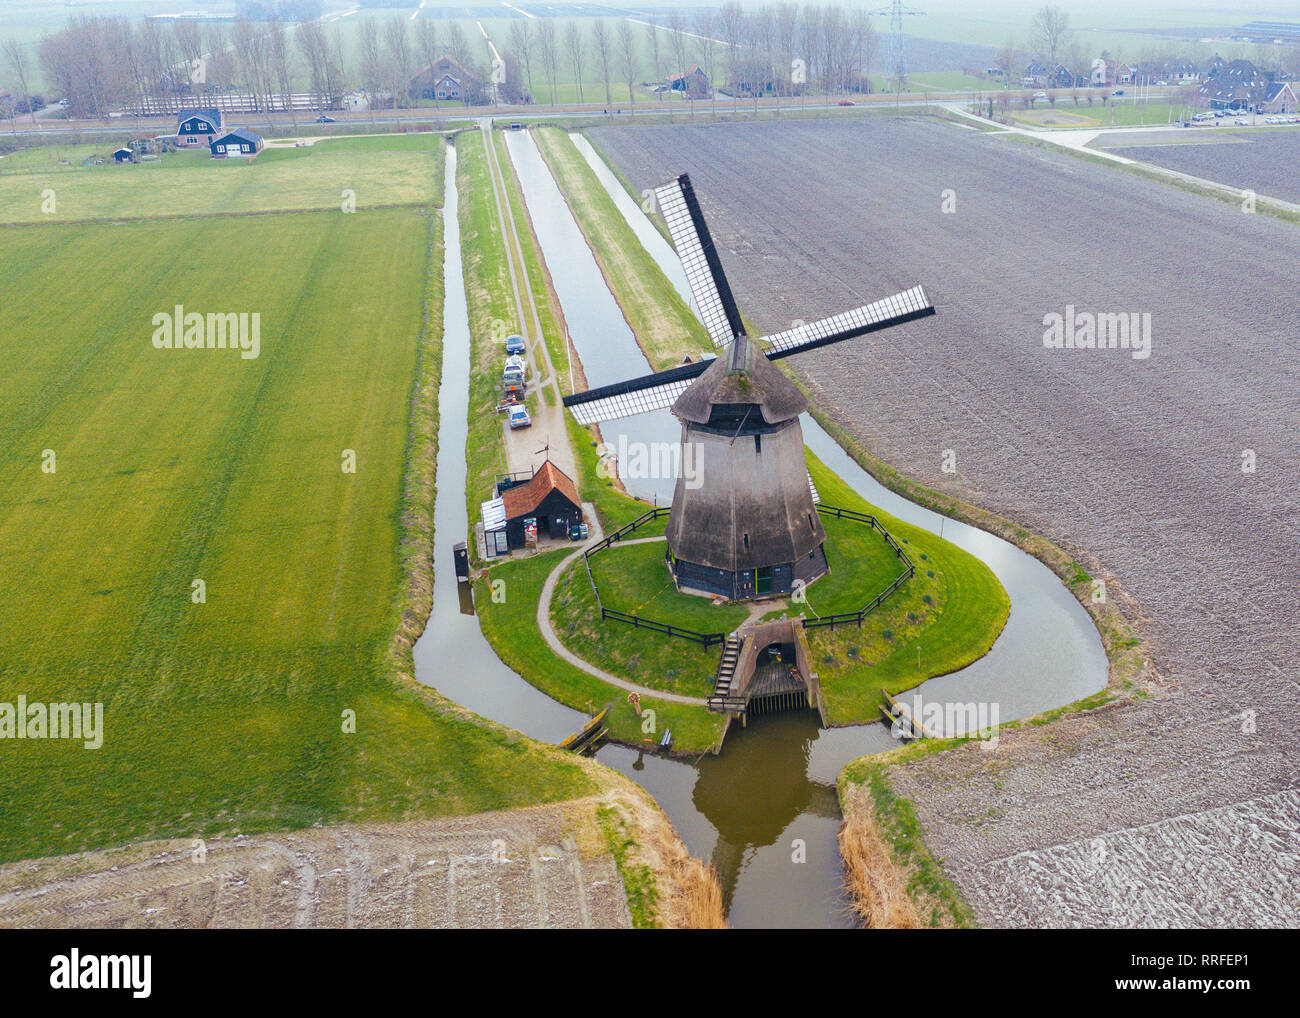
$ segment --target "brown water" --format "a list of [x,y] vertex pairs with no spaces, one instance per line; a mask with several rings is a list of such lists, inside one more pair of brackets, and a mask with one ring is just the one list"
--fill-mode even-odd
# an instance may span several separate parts
[[[747,728],[733,727],[722,753],[689,764],[618,746],[603,747],[597,758],[644,786],[665,809],[691,853],[718,866],[731,925],[738,927],[846,927],[854,924],[845,907],[836,835],[840,819],[835,792],[836,775],[848,760],[897,745],[882,725],[821,730],[814,712],[756,718]],[[424,635],[414,648],[417,678],[471,710],[553,743],[576,729],[586,718],[537,691],[498,659],[482,635],[475,616],[461,613],[461,594],[452,569],[452,545],[469,533],[465,502],[469,345],[455,183],[455,151],[448,155],[446,189],[446,290],[444,360],[440,393],[439,463],[435,510],[434,609]],[[1106,677],[1105,653],[1085,612],[1046,567],[1001,540],[948,519],[943,535],[987,562],[1006,586],[1012,602],[1011,620],[989,656],[967,669],[922,685],[932,696],[959,695],[966,700],[995,697],[1004,705],[1002,721],[1072,701],[1102,688]],[[597,346],[606,357],[616,358],[605,322],[583,316],[584,302],[565,303],[564,292],[609,293],[581,234],[557,248],[558,233],[537,227],[551,275],[576,278],[572,292],[556,284],[580,359]],[[803,423],[809,446],[871,502],[919,525],[938,530],[940,518],[883,490],[807,418]],[[564,201],[545,167],[516,162],[535,225],[560,216],[554,200]],[[530,136],[510,135],[512,159],[520,140]],[[637,417],[625,423],[630,436],[637,435]]]

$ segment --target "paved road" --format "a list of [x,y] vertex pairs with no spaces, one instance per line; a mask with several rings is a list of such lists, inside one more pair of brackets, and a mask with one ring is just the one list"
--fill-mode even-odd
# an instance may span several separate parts
[[[1140,617],[1168,692],[1141,705],[1004,736],[999,751],[941,753],[895,773],[897,788],[914,799],[930,844],[989,923],[1300,925],[1300,874],[1289,792],[1300,786],[1300,644],[1300,442],[1300,310],[1293,298],[1300,237],[1296,226],[1068,155],[926,119],[597,129],[595,139],[639,188],[690,171],[741,305],[766,332],[925,282],[939,312],[932,320],[798,358],[816,399],[882,457],[921,481],[1019,519],[1069,548]],[[1151,314],[1153,355],[1140,361],[1124,350],[1048,349],[1043,342],[1045,315],[1078,311]],[[1106,865],[1092,872],[1069,864],[1077,845],[1100,845]],[[1217,888],[1232,882],[1244,889],[1228,912],[1205,908]],[[1145,831],[1184,847],[1155,852]],[[956,452],[956,474],[941,470],[948,449]],[[943,212],[945,191],[955,194],[955,212]]]

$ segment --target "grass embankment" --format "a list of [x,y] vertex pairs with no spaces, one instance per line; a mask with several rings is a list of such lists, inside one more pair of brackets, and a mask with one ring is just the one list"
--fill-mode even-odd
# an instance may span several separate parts
[[[0,700],[103,702],[104,746],[92,751],[63,740],[0,743],[0,860],[73,851],[147,838],[209,836],[343,822],[474,812],[590,794],[596,786],[580,766],[512,733],[489,728],[399,678],[394,658],[421,623],[402,614],[410,590],[427,582],[402,567],[429,547],[419,478],[402,474],[433,415],[428,323],[440,320],[425,281],[437,272],[437,216],[415,209],[121,225],[57,226],[0,232],[9,271],[0,282],[0,354],[9,366],[0,382]],[[150,316],[178,303],[192,310],[246,310],[261,313],[261,355],[246,360],[229,350],[155,350]],[[70,303],[51,280],[75,279],[80,300]],[[344,733],[344,711],[355,711],[356,734]],[[348,449],[356,452],[356,473],[341,469]],[[46,449],[54,451],[54,473],[42,472]],[[196,604],[194,580],[203,580],[205,600]]]
[[[476,583],[475,600],[484,634],[503,661],[533,685],[559,701],[581,710],[612,707],[608,723],[612,737],[631,744],[656,746],[665,729],[672,729],[676,751],[699,753],[715,745],[721,732],[722,719],[701,708],[644,699],[640,718],[626,701],[626,693],[558,658],[545,643],[536,622],[536,609],[546,577],[567,552],[563,550],[492,565]],[[484,142],[478,134],[461,134],[457,152],[464,262],[473,346],[469,428],[467,498],[471,519],[477,518],[478,504],[490,490],[493,474],[498,469],[499,429],[488,410],[493,403],[497,353],[493,345],[491,319],[513,313],[505,246],[496,219]],[[595,451],[589,431],[569,422],[581,476],[575,479],[584,498],[593,496],[605,527],[615,527],[646,510],[644,505],[618,492],[595,474]],[[531,228],[519,233],[530,279],[545,281]],[[559,306],[549,291],[533,286],[543,323],[558,321],[550,307]],[[506,600],[496,604],[491,597],[491,581],[505,580]],[[518,215],[519,193],[511,186],[512,214]],[[513,180],[508,161],[502,161],[508,184]],[[654,710],[653,726],[644,712]],[[515,222],[526,226],[526,215]]]
[[207,150],[171,152],[149,163],[81,165],[88,156],[107,154],[103,145],[39,146],[17,151],[0,160],[0,223],[42,223],[254,213],[291,210],[340,210],[350,190],[357,208],[440,203],[442,137],[433,134],[324,140],[305,148],[266,148],[253,160],[211,158]]
[[[1010,600],[994,574],[978,558],[925,530],[907,523],[871,505],[809,452],[809,467],[824,503],[875,515],[913,561],[917,572],[858,627],[810,630],[809,641],[813,666],[818,670],[828,719],[834,724],[874,720],[878,715],[882,687],[895,694],[910,689],[928,678],[958,670],[987,653],[1006,624]],[[899,574],[901,564],[888,552],[884,570],[865,581],[834,544],[828,543],[827,551],[832,573],[807,589],[807,606],[792,605],[792,613],[825,615],[860,607]],[[854,560],[871,561],[862,545],[877,549],[883,542],[876,531],[859,526],[852,541]],[[831,521],[837,532],[854,526],[850,523]],[[839,604],[827,598],[835,593]]]
[[714,352],[713,345],[702,325],[634,234],[607,191],[565,131],[551,126],[532,131],[539,147],[564,192],[610,289],[614,292],[639,345],[656,371],[680,364],[685,355],[697,359],[702,352]]
[[[521,326],[511,286],[507,244],[500,227],[482,132],[470,131],[458,135],[456,148],[462,254],[471,342],[467,450],[466,501],[469,520],[478,521],[480,503],[491,496],[496,474],[507,471],[501,419],[494,411],[500,397],[498,388],[504,356],[503,339],[507,334],[520,332]],[[477,557],[477,547],[470,552]]]

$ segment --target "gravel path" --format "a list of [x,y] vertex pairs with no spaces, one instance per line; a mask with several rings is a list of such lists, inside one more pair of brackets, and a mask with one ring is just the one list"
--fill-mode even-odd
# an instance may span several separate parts
[[[1131,843],[1140,828],[1198,832],[1195,861],[1180,851],[1131,855],[1124,880],[1147,887],[1142,913],[1152,925],[1290,925],[1300,923],[1300,878],[1286,793],[1300,785],[1295,721],[1300,708],[1299,608],[1300,312],[1295,301],[1300,234],[1295,226],[1072,157],[924,119],[596,129],[593,138],[639,189],[690,171],[742,308],[768,332],[925,282],[938,317],[798,358],[817,400],[880,456],[922,482],[1019,519],[1074,551],[1116,598],[1134,597],[1168,693],[1138,706],[1004,736],[998,752],[946,752],[894,772],[896,787],[914,800],[929,842],[989,925],[1103,924],[1129,921],[1123,884],[1065,865],[1066,845]],[[1150,313],[1153,355],[1142,361],[1123,350],[1055,350],[1043,346],[1045,315],[1078,311]],[[1274,875],[1285,900],[1270,909],[1254,899],[1230,914],[1203,907],[1215,886],[1255,881],[1261,869]],[[1256,827],[1275,826],[1256,841],[1263,861],[1246,866],[1233,833],[1244,806]],[[1005,870],[1014,856],[1026,873],[1009,882]],[[943,473],[945,449],[956,454],[956,473]],[[1255,472],[1241,469],[1246,449],[1254,452]],[[1244,146],[1215,146],[1224,159]],[[957,211],[941,211],[949,189]]]

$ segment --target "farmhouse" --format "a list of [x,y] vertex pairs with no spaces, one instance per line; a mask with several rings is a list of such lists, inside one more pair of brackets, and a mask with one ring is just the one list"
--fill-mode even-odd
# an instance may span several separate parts
[[193,109],[178,111],[177,116],[176,142],[179,147],[197,147],[210,144],[221,132],[222,120],[220,111],[215,109]]
[[128,147],[124,147],[118,149],[113,152],[113,157],[116,162],[121,163],[134,162],[134,150]]
[[1291,113],[1296,112],[1298,106],[1297,97],[1290,83],[1282,81],[1275,81],[1267,89],[1262,105],[1262,112],[1270,114]]
[[463,65],[450,56],[442,55],[411,80],[411,90],[426,98],[455,101],[464,99],[471,89],[472,76]]
[[498,498],[482,503],[483,523],[488,556],[498,555],[527,546],[543,536],[559,540],[568,539],[571,527],[582,524],[583,514],[580,498],[573,481],[548,459],[527,481],[521,481],[511,477],[502,477],[497,484]]
[[[707,98],[710,93],[710,84],[708,76],[697,63],[684,72],[678,74],[669,80],[668,84],[671,90],[680,92],[692,98]],[[741,86],[749,90],[749,84],[742,82]]]
[[1287,87],[1275,90],[1273,79],[1247,60],[1235,60],[1226,64],[1204,82],[1197,91],[1202,99],[1210,108],[1237,109],[1249,109],[1264,105],[1271,97],[1279,107],[1289,101],[1294,109],[1294,93]]
[[254,155],[264,147],[263,137],[246,128],[237,128],[213,140],[209,145],[213,158],[225,158]]

